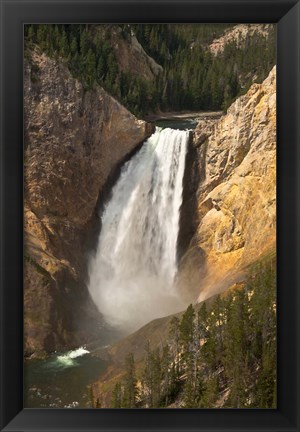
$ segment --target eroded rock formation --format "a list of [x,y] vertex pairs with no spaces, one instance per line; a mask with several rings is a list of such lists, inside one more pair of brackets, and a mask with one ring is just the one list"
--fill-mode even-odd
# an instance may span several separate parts
[[25,139],[25,273],[24,277],[25,305],[25,351],[28,355],[34,352],[49,351],[77,345],[99,336],[102,324],[102,319],[89,297],[86,287],[86,252],[91,246],[92,231],[96,229],[97,203],[109,178],[113,175],[116,168],[153,130],[152,126],[136,118],[99,86],[90,91],[85,92],[80,82],[74,79],[62,62],[51,59],[35,50],[30,59],[25,60],[24,75]]
[[122,34],[122,30],[119,26],[113,25],[100,25],[96,30],[101,37],[105,40],[105,39],[109,33],[110,42],[115,54],[119,67],[122,72],[128,73],[132,76],[141,78],[141,77],[149,81],[153,81],[156,77],[158,75],[163,72],[163,68],[151,57],[147,54],[142,46],[137,39],[132,30],[128,31],[126,36]]
[[263,84],[253,84],[247,93],[236,100],[228,110],[227,114],[217,121],[200,121],[196,129],[193,143],[197,157],[195,163],[198,168],[199,184],[197,192],[198,205],[195,214],[189,216],[196,220],[197,228],[186,253],[182,259],[179,281],[181,287],[188,287],[200,301],[225,288],[238,279],[248,265],[275,248],[276,227],[276,69],[275,66]]
[[213,55],[217,55],[222,53],[226,45],[231,43],[235,43],[238,48],[242,48],[245,44],[247,38],[256,35],[261,35],[266,38],[268,37],[272,24],[239,24],[225,31],[223,35],[215,40],[209,45],[209,49]]

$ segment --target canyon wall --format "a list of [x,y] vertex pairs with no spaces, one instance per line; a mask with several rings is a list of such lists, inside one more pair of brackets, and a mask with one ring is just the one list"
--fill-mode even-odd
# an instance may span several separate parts
[[[263,84],[253,84],[247,93],[236,100],[228,110],[227,114],[216,121],[200,121],[195,131],[192,146],[194,158],[190,174],[190,180],[186,181],[182,223],[192,224],[196,228],[186,252],[180,262],[179,284],[183,291],[187,289],[200,301],[224,289],[232,283],[243,277],[243,272],[249,264],[275,249],[276,236],[276,69],[275,66]],[[189,197],[196,188],[197,204]],[[195,172],[197,177],[195,186]]]
[[24,67],[24,129],[25,133],[24,152],[24,235],[25,239],[24,258],[24,289],[25,351],[26,355],[76,346],[91,339],[101,338],[102,318],[90,299],[86,286],[87,264],[87,251],[94,246],[93,239],[99,226],[97,218],[97,204],[103,196],[107,184],[126,157],[153,132],[153,127],[135,117],[99,86],[85,92],[80,82],[74,79],[61,61],[50,59],[36,49],[26,56]]

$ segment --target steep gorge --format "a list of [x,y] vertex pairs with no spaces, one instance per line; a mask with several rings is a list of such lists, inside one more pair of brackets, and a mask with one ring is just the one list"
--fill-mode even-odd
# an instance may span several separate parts
[[[276,69],[275,66],[262,84],[253,84],[246,95],[240,97],[228,110],[227,114],[217,120],[205,120],[199,122],[189,146],[189,152],[187,156],[183,200],[181,211],[181,231],[179,235],[179,260],[178,286],[187,299],[194,298],[195,304],[210,299],[216,294],[231,289],[241,288],[249,266],[269,255],[273,257],[276,249]],[[147,340],[152,348],[162,347],[163,342],[167,339],[172,315],[151,322],[100,354],[110,361],[110,366],[100,382],[96,383],[93,388],[95,396],[101,395],[104,404],[109,403],[110,391],[115,383],[124,373],[124,362],[127,355],[132,352],[140,369],[145,352],[143,347]],[[187,239],[191,240],[187,246]]]
[[[84,92],[81,84],[72,77],[62,62],[51,59],[36,49],[25,63],[25,298],[25,343],[27,355],[73,346],[99,338],[104,321],[89,296],[86,286],[87,268],[87,251],[94,247],[99,223],[95,209],[103,201],[111,178],[116,176],[121,164],[153,130],[152,126],[138,120],[100,87]],[[242,279],[244,268],[256,258],[275,248],[275,196],[276,154],[276,68],[262,84],[254,84],[245,96],[239,98],[220,120],[201,120],[189,144],[184,181],[184,192],[178,243],[180,264],[178,284],[186,299],[202,300]]]
[[82,84],[73,78],[61,60],[51,59],[36,49],[25,59],[24,72],[25,153],[24,169],[25,177],[24,221],[25,237],[24,285],[25,355],[42,353],[74,346],[100,337],[103,320],[89,296],[86,286],[86,272],[87,252],[93,245],[93,234],[98,227],[96,207],[108,181],[125,158],[153,132],[153,127],[135,117],[100,87],[96,85],[91,91],[84,91]]

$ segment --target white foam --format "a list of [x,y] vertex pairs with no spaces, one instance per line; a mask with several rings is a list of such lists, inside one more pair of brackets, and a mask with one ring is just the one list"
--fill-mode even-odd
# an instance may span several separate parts
[[89,353],[90,352],[83,347],[78,348],[78,349],[70,351],[67,353],[63,355],[61,355],[57,357],[57,361],[63,365],[67,366],[71,366],[75,364],[74,359],[80,357]]

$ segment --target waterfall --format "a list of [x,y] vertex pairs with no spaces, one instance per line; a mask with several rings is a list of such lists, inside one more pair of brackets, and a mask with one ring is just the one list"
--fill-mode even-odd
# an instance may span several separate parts
[[157,128],[155,133],[147,140],[131,160],[124,165],[119,179],[112,190],[112,195],[102,215],[102,226],[95,255],[91,259],[89,269],[89,290],[94,301],[108,322],[114,326],[131,331],[155,318],[176,312],[182,309],[183,303],[174,285],[177,269],[177,240],[179,228],[180,209],[182,201],[183,179],[189,131]]

